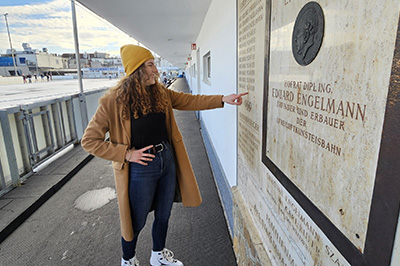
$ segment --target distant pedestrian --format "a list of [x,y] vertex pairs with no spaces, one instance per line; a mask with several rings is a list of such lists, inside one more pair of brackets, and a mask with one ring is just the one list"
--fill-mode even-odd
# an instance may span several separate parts
[[27,82],[26,77],[23,73],[22,76],[24,84],[28,83]]
[[44,80],[44,74],[42,73],[40,74],[41,78],[42,83]]
[[31,74],[28,74],[27,77],[29,81],[29,83],[32,83],[32,79],[30,78],[32,78]]
[[35,72],[34,76],[35,80],[35,84],[38,80],[37,75]]
[[47,73],[46,75],[47,81],[48,83],[50,79],[50,75]]
[[168,81],[167,75],[165,71],[162,73],[161,79],[164,85],[166,85]]
[[[183,266],[183,263],[175,259],[173,253],[165,248],[169,218],[174,200],[183,202],[184,206],[198,206],[201,202],[200,192],[179,130],[174,117],[173,109],[188,110],[203,110],[223,107],[225,103],[235,105],[240,105],[245,94],[217,95],[196,95],[181,93],[166,88],[162,83],[158,82],[158,72],[152,53],[148,50],[142,47],[134,45],[126,45],[121,48],[121,58],[127,75],[99,101],[99,107],[85,130],[81,143],[84,150],[104,159],[111,160],[114,171],[121,223],[122,266],[138,266],[140,262],[136,258],[136,245],[139,235],[145,224],[149,212],[154,209],[154,219],[152,231],[153,245],[151,253],[150,264],[154,266],[166,265],[173,266]],[[104,140],[107,133],[109,134],[109,141]]]

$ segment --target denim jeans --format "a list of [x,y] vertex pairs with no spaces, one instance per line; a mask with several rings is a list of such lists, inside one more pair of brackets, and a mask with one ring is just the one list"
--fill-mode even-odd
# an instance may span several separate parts
[[154,251],[161,251],[165,246],[169,219],[174,199],[176,183],[176,171],[174,157],[170,144],[167,144],[164,150],[156,154],[154,159],[145,166],[137,163],[130,163],[129,196],[134,236],[133,240],[129,242],[122,239],[123,258],[127,260],[134,257],[137,242],[139,234],[145,225],[148,214],[154,208],[154,218],[152,230],[153,248]]

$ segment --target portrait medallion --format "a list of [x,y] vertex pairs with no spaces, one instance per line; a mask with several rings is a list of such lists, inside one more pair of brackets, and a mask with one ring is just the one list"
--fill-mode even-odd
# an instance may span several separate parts
[[292,52],[295,59],[297,63],[303,66],[310,64],[316,57],[320,49],[322,42],[324,34],[324,15],[321,6],[316,2],[309,2],[301,9],[296,19],[292,35]]

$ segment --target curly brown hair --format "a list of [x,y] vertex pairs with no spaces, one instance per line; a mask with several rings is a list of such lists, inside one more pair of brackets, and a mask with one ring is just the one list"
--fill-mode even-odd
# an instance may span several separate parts
[[120,80],[118,84],[110,90],[110,93],[116,93],[116,104],[123,104],[123,114],[122,112],[123,119],[129,119],[129,104],[131,101],[130,110],[136,120],[140,114],[146,115],[153,112],[166,112],[167,110],[168,103],[165,90],[161,84],[156,79],[156,83],[150,86],[145,85],[145,79],[148,77],[144,71],[144,63],[130,75]]

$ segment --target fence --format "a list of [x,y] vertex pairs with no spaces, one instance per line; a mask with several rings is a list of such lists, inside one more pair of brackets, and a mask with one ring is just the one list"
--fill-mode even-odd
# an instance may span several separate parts
[[[0,110],[0,196],[2,196],[14,187],[19,185],[27,178],[34,173],[37,167],[67,147],[74,144],[78,143],[83,133],[84,128],[82,126],[79,103],[79,94],[64,97]],[[89,119],[93,115],[97,107],[98,100],[104,93],[108,89],[105,88],[85,93]]]

